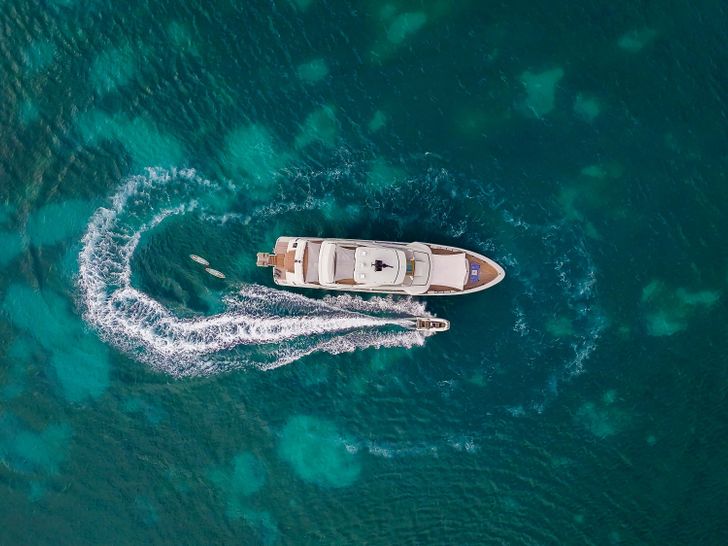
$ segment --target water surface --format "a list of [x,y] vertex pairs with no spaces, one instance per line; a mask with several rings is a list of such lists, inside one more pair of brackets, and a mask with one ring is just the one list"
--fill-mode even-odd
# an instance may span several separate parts
[[[726,383],[727,191],[725,8],[720,2],[602,3],[392,1],[144,2],[4,0],[0,6],[0,139],[0,542],[11,544],[725,544]],[[367,299],[275,290],[268,270],[256,269],[253,257],[283,234],[437,242],[485,252],[504,266],[508,278],[493,290],[463,298]],[[450,319],[452,331],[428,338],[408,327],[411,316],[429,313]],[[220,282],[188,259],[190,253],[202,254],[229,278]]]

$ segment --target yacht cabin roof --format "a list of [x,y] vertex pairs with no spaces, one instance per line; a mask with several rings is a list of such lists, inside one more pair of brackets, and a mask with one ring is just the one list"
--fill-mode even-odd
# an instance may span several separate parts
[[327,242],[323,242],[318,253],[318,264],[319,282],[324,285],[347,282],[367,287],[400,285],[404,280],[407,268],[405,252],[391,248],[368,246],[353,247],[349,245]]

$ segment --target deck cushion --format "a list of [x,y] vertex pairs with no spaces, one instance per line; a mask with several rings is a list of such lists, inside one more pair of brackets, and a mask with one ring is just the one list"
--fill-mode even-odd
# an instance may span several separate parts
[[319,282],[319,258],[321,247],[320,243],[307,242],[306,253],[307,251],[305,278],[305,282]]
[[334,281],[336,245],[330,241],[322,243],[319,255],[319,279],[322,284],[333,284]]
[[455,254],[433,254],[431,257],[432,262],[430,284],[438,286],[444,286],[460,290],[462,290],[468,277],[468,264],[465,253],[459,253]]

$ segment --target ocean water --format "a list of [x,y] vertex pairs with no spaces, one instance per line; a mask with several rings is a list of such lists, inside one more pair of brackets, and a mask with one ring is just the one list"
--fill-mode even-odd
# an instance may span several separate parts
[[[110,2],[1,0],[0,13],[0,544],[725,544],[728,540],[728,342],[726,294],[728,287],[728,76],[724,2],[480,2],[473,0],[307,0]],[[484,252],[505,266],[508,278],[492,290],[461,298],[370,298],[275,289],[269,271],[255,268],[255,252],[269,250],[280,234],[439,242]],[[450,319],[451,331],[429,337],[412,329],[412,317],[429,314]],[[228,278],[215,279],[187,257],[201,253]]]

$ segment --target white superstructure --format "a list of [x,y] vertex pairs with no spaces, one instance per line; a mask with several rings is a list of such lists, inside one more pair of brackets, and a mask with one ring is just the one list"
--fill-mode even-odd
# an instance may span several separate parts
[[456,295],[484,290],[502,281],[506,273],[497,263],[482,255],[455,247],[415,242],[411,243],[342,239],[328,239],[301,237],[280,237],[276,242],[273,253],[258,253],[257,266],[273,268],[274,283],[283,286],[364,292],[423,296],[438,295]]

